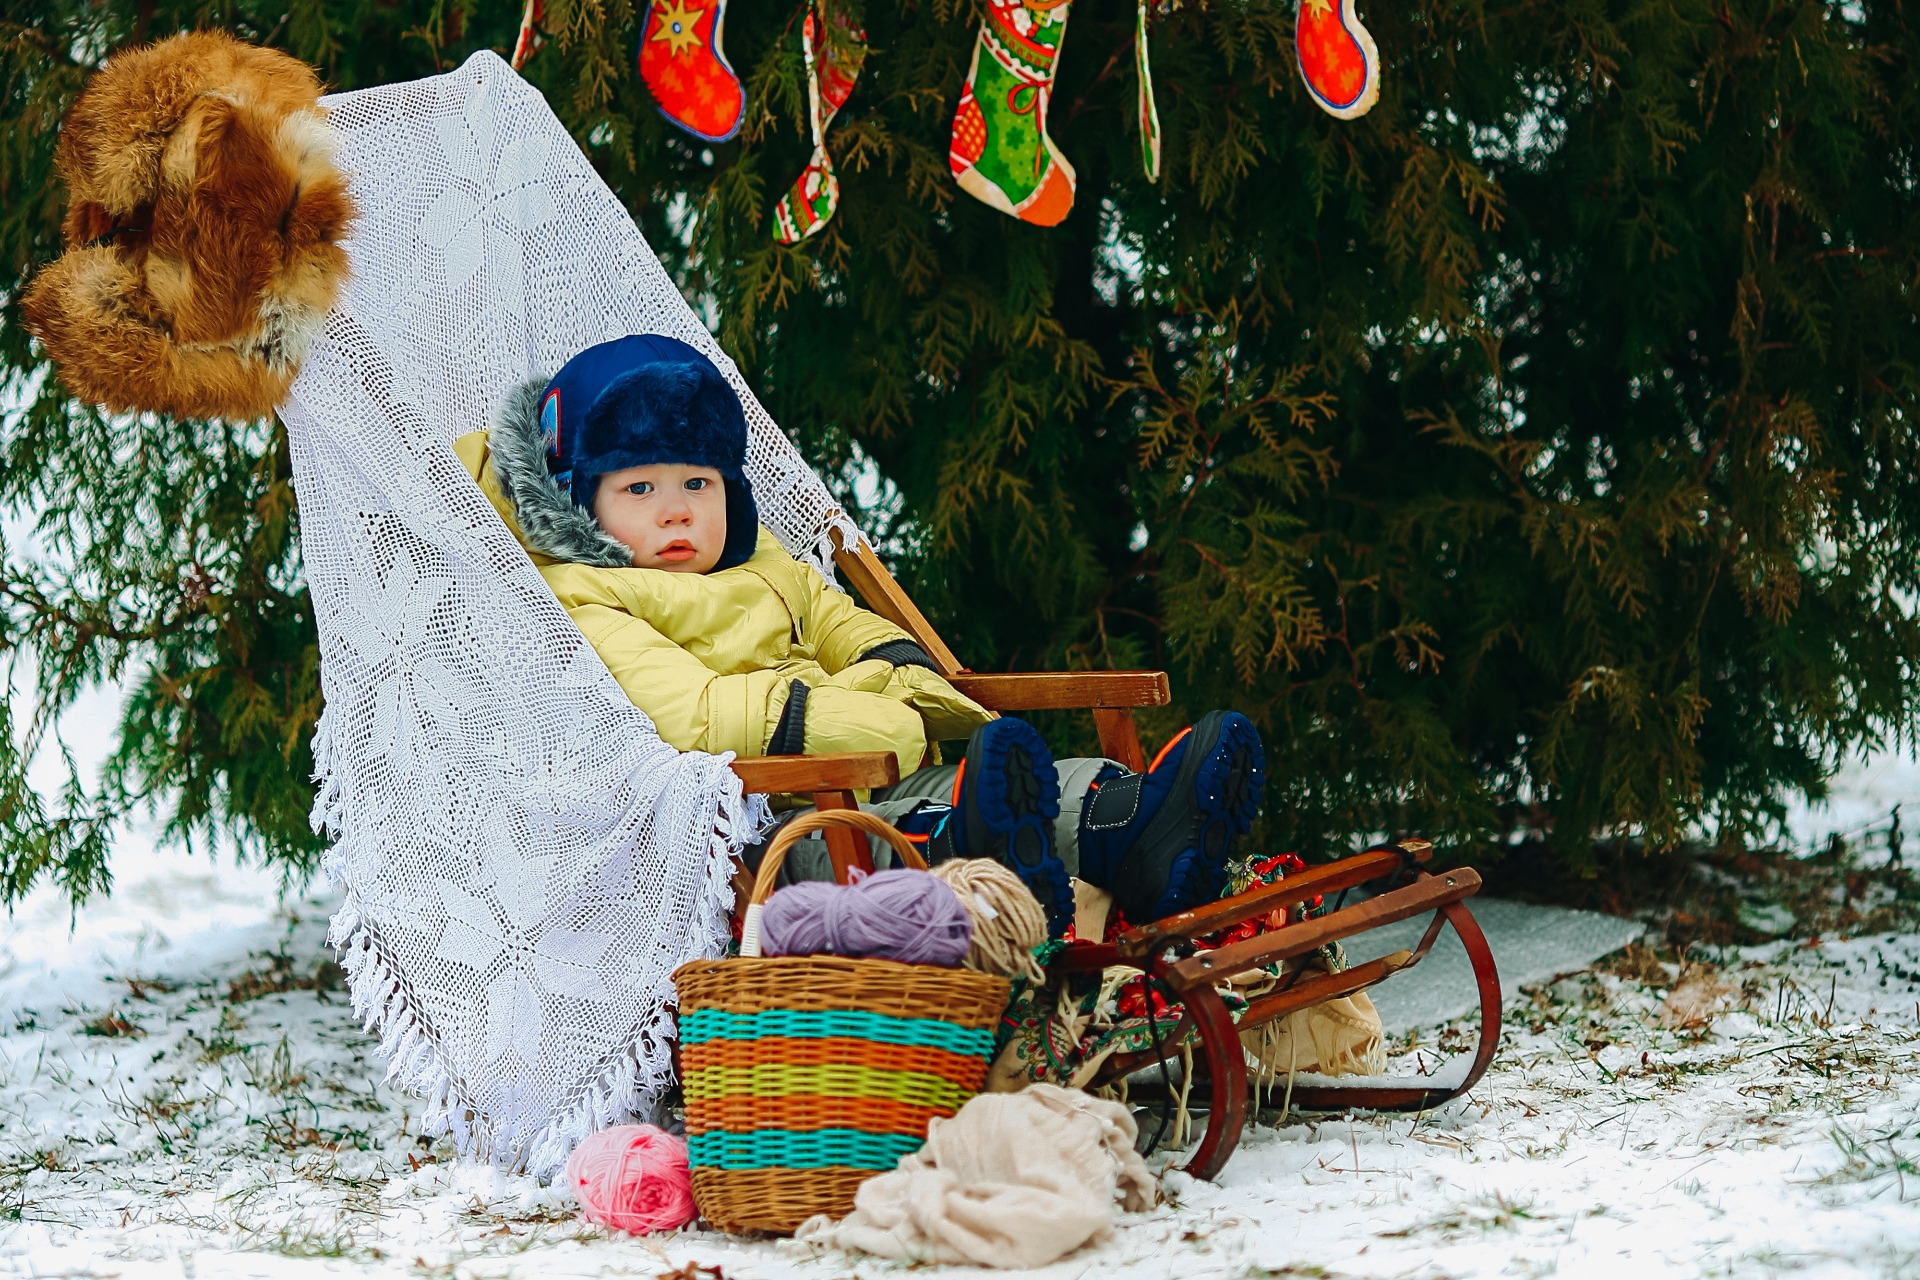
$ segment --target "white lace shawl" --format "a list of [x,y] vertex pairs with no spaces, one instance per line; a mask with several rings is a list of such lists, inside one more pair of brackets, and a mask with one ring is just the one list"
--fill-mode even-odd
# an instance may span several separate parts
[[444,75],[327,98],[361,215],[348,245],[354,276],[282,410],[291,438],[305,570],[317,616],[325,710],[313,742],[321,790],[313,818],[335,841],[326,868],[346,894],[330,934],[350,977],[353,1006],[380,1035],[391,1079],[426,1098],[426,1131],[449,1132],[463,1155],[552,1177],[581,1137],[603,1125],[649,1115],[670,1075],[672,969],[722,947],[729,894],[725,856],[765,822],[764,800],[744,799],[725,757],[674,751],[622,692],[451,452],[454,438],[486,423],[509,388],[596,342],[632,333],[672,334],[709,353],[740,394],[752,432],[747,469],[763,519],[791,551],[831,574],[826,533],[853,528],[683,299],[634,225],[537,92],[489,52]]

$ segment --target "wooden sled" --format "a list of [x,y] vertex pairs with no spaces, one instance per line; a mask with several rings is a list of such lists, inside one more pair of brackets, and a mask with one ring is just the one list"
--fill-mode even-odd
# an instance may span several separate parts
[[[1097,972],[1117,964],[1141,969],[1179,1009],[1159,1049],[1165,1055],[1197,1037],[1198,1056],[1212,1087],[1206,1129],[1184,1171],[1202,1179],[1214,1178],[1234,1153],[1246,1121],[1250,1086],[1242,1034],[1314,1005],[1368,989],[1423,959],[1448,924],[1466,948],[1477,986],[1481,1024],[1476,1049],[1463,1078],[1454,1084],[1298,1085],[1291,1092],[1293,1104],[1307,1110],[1423,1111],[1465,1094],[1480,1080],[1498,1047],[1501,1000],[1497,970],[1485,936],[1465,904],[1482,883],[1471,867],[1432,875],[1423,869],[1432,849],[1425,839],[1404,838],[1201,907],[1131,929],[1111,943],[1076,942],[1055,960],[1053,972]],[[1092,709],[1103,753],[1137,771],[1146,765],[1131,709],[1170,702],[1168,675],[1155,671],[982,674],[965,670],[870,548],[842,546],[834,557],[841,574],[872,610],[907,630],[953,686],[990,710]],[[811,793],[818,809],[856,808],[855,791],[894,784],[901,774],[891,752],[737,759],[732,766],[749,793]],[[1298,971],[1233,1019],[1215,985],[1242,971],[1309,954],[1332,942],[1429,912],[1434,915],[1418,945],[1332,974]],[[1192,941],[1277,910],[1287,911],[1317,896],[1342,893],[1378,881],[1387,889],[1368,899],[1212,951],[1196,952]],[[871,870],[865,838],[835,827],[824,832],[836,878],[844,881],[855,866]],[[1151,1050],[1113,1057],[1093,1083],[1108,1083],[1154,1062],[1159,1055]]]

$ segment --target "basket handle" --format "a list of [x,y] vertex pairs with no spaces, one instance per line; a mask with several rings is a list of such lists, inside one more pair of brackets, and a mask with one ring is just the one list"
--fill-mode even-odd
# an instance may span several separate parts
[[763,857],[743,919],[740,956],[752,958],[762,955],[759,923],[764,905],[773,892],[779,870],[792,846],[809,833],[832,827],[844,827],[882,838],[897,852],[908,866],[925,871],[927,862],[900,831],[878,816],[858,809],[817,809],[789,820],[777,834]]

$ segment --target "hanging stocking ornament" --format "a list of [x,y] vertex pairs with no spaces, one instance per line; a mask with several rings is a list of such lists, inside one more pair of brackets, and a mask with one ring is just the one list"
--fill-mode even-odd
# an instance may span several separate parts
[[1353,119],[1365,114],[1377,100],[1379,88],[1379,58],[1375,41],[1355,13],[1354,0],[1299,0],[1296,23],[1296,52],[1301,75],[1315,101],[1330,114],[1341,119]]
[[959,185],[982,202],[1035,225],[1052,226],[1064,219],[1073,205],[1075,172],[1047,134],[1047,116],[1057,59],[1067,23],[1071,0],[989,0],[989,11],[979,30],[970,71],[953,122],[949,167]]
[[791,245],[818,232],[836,211],[839,195],[837,176],[824,143],[830,123],[851,94],[867,52],[864,32],[854,26],[845,11],[836,6],[831,15],[816,23],[816,13],[810,10],[803,26],[802,38],[808,81],[813,150],[807,167],[774,209],[774,239]]
[[1152,82],[1147,35],[1147,0],[1140,0],[1137,9],[1135,56],[1138,87],[1137,102],[1137,119],[1140,135],[1144,171],[1150,182],[1157,182],[1160,174],[1161,154],[1160,129]]
[[511,67],[516,71],[522,70],[527,61],[545,44],[545,37],[539,28],[544,21],[544,0],[525,0],[522,18],[511,60]]
[[638,55],[639,72],[663,115],[696,138],[715,143],[730,140],[740,129],[744,113],[744,90],[725,57],[722,44],[726,0],[684,0],[651,0]]

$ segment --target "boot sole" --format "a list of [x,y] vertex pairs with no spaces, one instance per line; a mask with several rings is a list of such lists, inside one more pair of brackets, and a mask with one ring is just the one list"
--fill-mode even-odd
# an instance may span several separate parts
[[1039,733],[1021,721],[1001,720],[975,735],[968,747],[962,790],[964,794],[964,856],[991,858],[1012,869],[1046,910],[1052,936],[1060,936],[1072,916],[1072,893],[1066,870],[1053,848],[1052,825],[1059,813],[1058,779],[1051,753]]
[[1122,862],[1115,877],[1116,886],[1145,886],[1131,891],[1117,887],[1116,898],[1129,923],[1140,925],[1215,898],[1234,839],[1248,831],[1264,793],[1264,753],[1257,730],[1243,714],[1213,711],[1196,723],[1167,800]]

